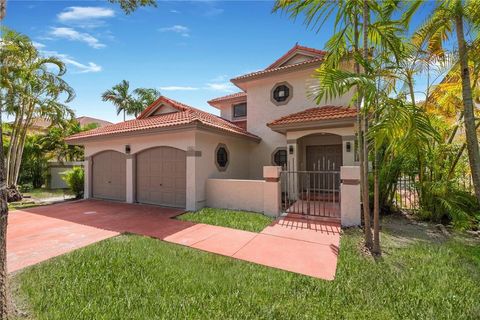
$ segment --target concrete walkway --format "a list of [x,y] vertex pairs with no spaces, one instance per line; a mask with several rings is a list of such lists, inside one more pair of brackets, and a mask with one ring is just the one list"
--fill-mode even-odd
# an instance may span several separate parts
[[184,212],[182,210],[155,206],[131,204],[94,200],[63,203],[15,211],[10,214],[7,242],[7,255],[8,271],[13,272],[25,267],[122,233],[127,232],[154,237],[166,241],[271,267],[329,280],[334,279],[337,261],[340,233],[339,225],[316,221],[306,222],[302,220],[287,218],[280,219],[259,233],[250,232],[228,228],[176,220],[171,218]]
[[340,236],[340,226],[336,224],[328,224],[324,222],[314,221],[308,222],[298,219],[282,218],[266,228],[260,233],[256,233],[228,228],[202,224],[196,225],[164,238],[166,241],[255,263],[267,266],[332,281],[335,277]]

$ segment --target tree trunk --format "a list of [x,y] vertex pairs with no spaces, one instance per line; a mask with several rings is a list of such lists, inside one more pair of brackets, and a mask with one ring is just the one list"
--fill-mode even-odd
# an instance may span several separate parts
[[[368,169],[368,142],[367,138],[368,128],[368,105],[366,100],[364,96],[364,106],[363,104],[364,112],[364,118],[363,151],[362,149],[364,159],[363,168],[363,214],[364,218],[365,240],[365,244],[368,248],[372,248],[372,237],[370,215],[369,192]],[[363,0],[363,51],[364,58],[367,62],[369,54],[368,51],[368,35],[369,13],[369,9],[367,0]]]
[[7,268],[6,237],[8,214],[8,206],[6,196],[7,192],[5,163],[3,149],[3,135],[1,113],[0,114],[0,319],[7,319]]
[[477,201],[480,205],[480,157],[477,133],[476,132],[474,109],[471,86],[468,62],[468,50],[466,44],[464,34],[462,13],[457,13],[455,17],[456,29],[459,53],[459,58],[461,70],[462,86],[462,93],[464,109],[464,120],[467,146],[469,162],[471,171],[474,188]]

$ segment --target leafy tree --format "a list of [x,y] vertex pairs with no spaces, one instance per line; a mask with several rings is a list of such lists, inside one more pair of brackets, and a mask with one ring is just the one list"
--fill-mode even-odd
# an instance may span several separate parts
[[156,7],[157,5],[156,0],[108,0],[110,3],[119,4],[121,8],[127,15],[130,14],[139,8],[139,7],[150,6]]
[[126,115],[134,115],[135,117],[145,109],[149,105],[155,101],[160,96],[160,92],[158,90],[151,88],[138,88],[130,92],[130,85],[127,80],[123,80],[118,84],[113,86],[112,89],[106,90],[102,95],[102,100],[111,102],[116,107],[118,116],[123,111],[123,118],[125,122]]
[[3,39],[5,44],[0,54],[3,62],[0,71],[2,78],[1,88],[2,110],[14,118],[7,156],[7,184],[13,188],[17,184],[21,162],[28,130],[35,118],[44,118],[54,123],[73,116],[73,111],[59,100],[64,99],[67,104],[74,98],[74,91],[62,78],[66,71],[64,63],[55,57],[42,57],[27,37],[10,30],[5,30]]
[[480,2],[475,0],[443,0],[436,2],[436,6],[429,18],[418,30],[415,39],[419,43],[425,45],[427,50],[437,55],[443,55],[445,51],[444,47],[444,43],[450,36],[455,35],[458,47],[458,58],[461,74],[463,113],[467,147],[469,160],[477,202],[480,204],[480,153],[476,131],[474,107],[469,64],[469,47],[467,44],[464,31],[466,23],[475,42],[480,41],[478,37],[478,29],[480,26]]

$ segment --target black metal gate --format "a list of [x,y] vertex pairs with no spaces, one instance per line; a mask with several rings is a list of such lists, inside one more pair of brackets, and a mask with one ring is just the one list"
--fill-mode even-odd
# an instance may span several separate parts
[[336,218],[340,218],[340,171],[338,171],[333,163],[317,161],[319,162],[313,166],[314,170],[308,171],[295,170],[293,165],[285,167],[281,174],[282,200],[282,209],[284,213],[306,216],[312,216]]

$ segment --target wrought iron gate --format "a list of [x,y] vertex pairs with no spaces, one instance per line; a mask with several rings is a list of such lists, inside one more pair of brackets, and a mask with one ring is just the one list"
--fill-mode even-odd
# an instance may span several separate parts
[[307,171],[297,171],[293,165],[285,167],[281,174],[282,200],[282,209],[284,213],[312,216],[340,218],[340,172],[336,169],[335,164],[324,161],[319,161],[313,166],[315,170]]

